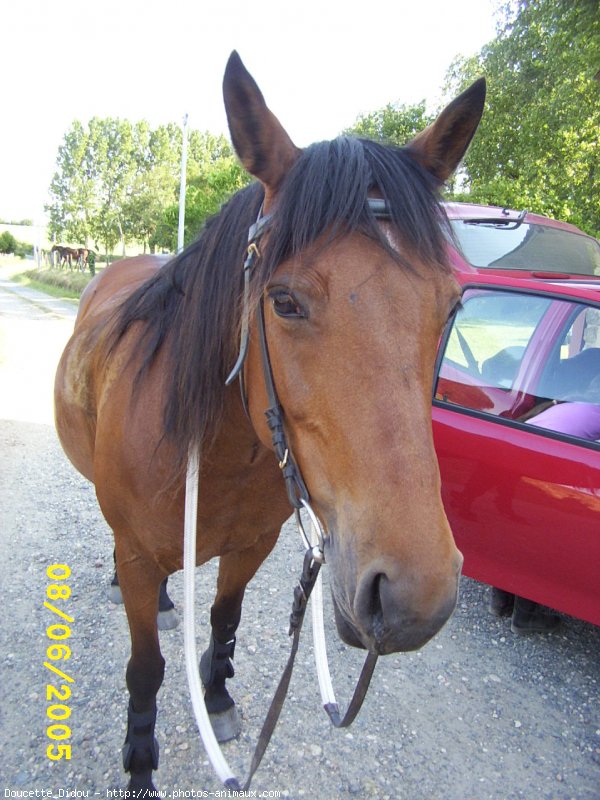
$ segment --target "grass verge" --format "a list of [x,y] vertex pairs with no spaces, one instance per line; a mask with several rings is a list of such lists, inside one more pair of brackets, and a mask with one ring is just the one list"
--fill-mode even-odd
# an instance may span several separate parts
[[14,275],[12,279],[17,282],[59,298],[79,299],[82,293],[92,278],[90,274],[60,272],[55,270],[42,270],[32,269]]

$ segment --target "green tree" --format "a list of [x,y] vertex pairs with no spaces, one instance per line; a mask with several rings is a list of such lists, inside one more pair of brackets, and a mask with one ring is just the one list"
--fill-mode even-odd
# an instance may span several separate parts
[[[93,118],[86,127],[75,120],[59,149],[56,172],[50,188],[51,202],[47,208],[50,218],[50,233],[57,239],[101,246],[107,254],[112,253],[121,241],[125,253],[125,244],[134,241],[152,249],[159,247],[175,250],[177,240],[178,206],[182,137],[181,127],[171,123],[152,130],[145,121],[133,124],[126,120]],[[189,242],[195,237],[206,218],[216,212],[225,199],[249,180],[237,161],[227,139],[206,132],[190,131],[188,146],[185,242]]]
[[94,160],[91,151],[90,135],[79,121],[75,121],[70,129],[65,135],[63,142],[59,148],[57,159],[57,170],[52,180],[50,188],[51,203],[46,207],[49,217],[49,232],[51,237],[58,240],[65,239],[87,243],[91,234],[90,223],[95,211],[94,190]]
[[95,164],[97,171],[96,193],[97,199],[97,210],[91,225],[95,240],[103,244],[108,255],[121,240],[124,254],[126,244],[124,206],[136,171],[135,144],[133,127],[128,120],[110,119],[93,121],[95,130]]
[[50,187],[51,203],[47,208],[50,218],[50,234],[56,238],[90,245],[91,240],[101,243],[107,253],[112,252],[119,241],[126,242],[137,230],[131,231],[126,219],[127,203],[134,190],[136,177],[146,170],[151,159],[151,131],[145,121],[134,125],[127,121],[110,118],[92,118],[86,128],[76,120],[66,135],[58,153],[57,170]]
[[433,121],[433,117],[426,113],[425,100],[415,105],[389,104],[368,114],[360,115],[352,126],[344,131],[345,134],[363,137],[395,144],[402,146],[412,139],[420,131]]
[[570,221],[597,237],[600,233],[600,196],[598,181],[598,132],[600,128],[600,84],[597,76],[600,63],[600,19],[598,0],[513,0],[505,4],[500,14],[497,37],[473,58],[457,60],[447,74],[447,90],[453,95],[478,75],[485,74],[488,79],[488,101],[481,126],[467,154],[465,165],[469,188],[469,200],[528,209]]
[[[185,246],[195,239],[205,221],[217,212],[222,204],[236,191],[246,185],[251,179],[242,167],[234,154],[230,144],[223,136],[215,136],[207,132],[192,131],[189,143],[186,188],[184,241]],[[165,210],[161,224],[157,226],[155,235],[152,240],[152,244],[172,251],[176,250],[179,212],[178,196],[180,179],[177,179],[177,194],[170,206]]]
[[0,253],[8,254],[15,253],[18,245],[18,243],[16,239],[8,230],[0,234]]
[[158,165],[142,173],[137,174],[133,180],[123,207],[124,231],[127,241],[136,241],[142,243],[145,249],[155,247],[157,230],[161,228],[166,210],[175,202],[177,182],[166,165]]
[[161,126],[154,131],[144,129],[139,123],[134,130],[136,139],[135,160],[135,172],[131,181],[124,204],[123,213],[125,234],[128,239],[140,242],[146,247],[154,248],[161,237],[156,233],[164,229],[164,217],[167,210],[176,201],[179,184],[182,136],[180,128],[172,124]]

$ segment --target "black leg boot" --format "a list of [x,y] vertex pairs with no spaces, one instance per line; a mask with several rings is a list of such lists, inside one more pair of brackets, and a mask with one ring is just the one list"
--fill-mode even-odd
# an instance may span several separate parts
[[154,731],[157,713],[155,702],[147,712],[135,712],[130,698],[128,712],[128,724],[126,738],[122,750],[123,765],[125,770],[130,773],[129,790],[136,789],[155,790],[152,780],[152,771],[158,769],[159,751],[159,745],[154,735]]
[[240,735],[241,729],[241,721],[233,700],[226,689],[226,680],[234,676],[233,658],[235,647],[235,635],[226,643],[219,643],[211,633],[209,649],[202,655],[200,663],[200,676],[205,689],[205,703],[216,738],[220,742],[226,742]]

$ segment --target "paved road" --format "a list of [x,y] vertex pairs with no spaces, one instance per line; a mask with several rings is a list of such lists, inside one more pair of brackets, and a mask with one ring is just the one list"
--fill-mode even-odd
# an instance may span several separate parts
[[13,419],[52,423],[53,415],[51,398],[54,375],[58,356],[72,331],[77,308],[75,301],[61,300],[15,283],[4,277],[0,268],[0,368],[2,372],[2,390],[0,394],[0,419]]
[[[409,800],[600,800],[600,629],[566,617],[558,634],[525,638],[513,637],[506,621],[490,617],[485,610],[485,586],[465,579],[457,612],[441,633],[423,651],[380,659],[365,707],[349,732],[332,731],[319,705],[309,637],[304,641],[281,722],[252,788],[290,798],[389,798]],[[52,427],[51,386],[56,361],[72,327],[73,307],[64,310],[53,300],[9,292],[0,284],[0,564],[4,603],[0,640],[0,789],[6,793],[43,790],[90,792],[89,796],[106,797],[106,789],[125,786],[120,760],[126,708],[124,675],[129,639],[123,610],[105,601],[111,570],[111,535],[97,509],[93,489],[73,470],[61,452]],[[301,549],[297,534],[288,524],[275,551],[248,590],[236,657],[237,674],[232,689],[243,712],[244,731],[240,741],[227,746],[227,759],[243,774],[273,689],[288,654],[286,627],[293,583],[300,567]],[[158,733],[162,763],[155,782],[161,791],[219,791],[198,742],[188,699],[180,630],[160,634],[167,665],[165,683],[159,697]],[[70,708],[72,759],[51,764],[47,758],[46,627],[56,620],[43,605],[47,586],[46,568],[53,563],[69,563],[73,593],[65,604],[73,618],[68,675],[73,678]],[[341,704],[348,697],[361,663],[360,655],[342,646],[329,626],[332,672]],[[204,646],[215,572],[208,564],[197,575],[199,643]],[[181,609],[181,575],[172,579],[172,595]]]

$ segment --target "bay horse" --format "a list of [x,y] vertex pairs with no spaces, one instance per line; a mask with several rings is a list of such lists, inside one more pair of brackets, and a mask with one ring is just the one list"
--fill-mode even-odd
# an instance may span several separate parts
[[[458,165],[480,121],[485,95],[485,82],[480,79],[445,108],[436,121],[404,148],[344,136],[299,150],[267,106],[258,87],[235,51],[226,65],[223,88],[230,133],[239,159],[257,181],[239,192],[207,224],[196,241],[172,260],[144,255],[114,263],[89,284],[82,297],[74,331],[58,366],[55,389],[56,426],[64,449],[74,466],[95,485],[101,511],[114,532],[117,569],[131,634],[131,655],[125,676],[130,697],[123,761],[132,789],[153,789],[152,772],[159,764],[155,737],[156,697],[165,672],[157,630],[158,590],[166,577],[182,567],[185,472],[190,447],[200,450],[197,565],[220,556],[216,596],[211,611],[211,639],[200,666],[208,709],[213,716],[236,710],[225,681],[233,675],[233,652],[245,588],[273,547],[291,510],[280,466],[294,461],[326,534],[325,548],[338,632],[345,643],[380,654],[418,649],[440,629],[455,608],[462,557],[456,547],[441,503],[439,471],[432,441],[431,392],[436,344],[461,295],[446,258],[447,224],[436,193]],[[279,465],[265,413],[268,397],[257,329],[261,313],[268,357],[290,450]],[[250,247],[255,262],[250,279],[249,315],[243,313],[244,262],[250,230],[257,222],[262,234]],[[224,383],[239,353],[240,328],[248,328],[248,350],[241,373],[243,389]]]
[[58,257],[58,266],[61,267],[67,264],[69,257],[66,252],[66,248],[62,246],[54,244],[50,251],[50,256],[53,264],[55,253]]
[[59,266],[62,267],[68,265],[72,271],[73,265],[73,259],[77,265],[79,265],[80,249],[76,249],[64,246],[54,245],[50,252],[52,258],[54,253],[57,253],[59,258]]

